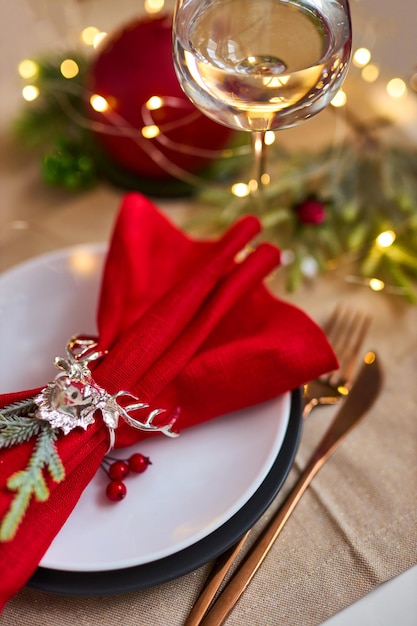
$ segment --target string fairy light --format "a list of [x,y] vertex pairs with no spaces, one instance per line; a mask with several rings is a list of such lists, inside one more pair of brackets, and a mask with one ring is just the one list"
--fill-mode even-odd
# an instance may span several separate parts
[[108,110],[109,108],[109,104],[106,99],[102,96],[98,94],[92,94],[89,101],[91,106],[95,111],[100,112],[104,112]]
[[378,278],[374,277],[370,278],[365,278],[357,276],[352,275],[348,275],[344,277],[345,282],[358,285],[370,289],[375,293],[382,292],[386,292],[395,295],[404,295],[404,289],[398,286],[391,285],[387,284],[382,280]]
[[87,26],[82,30],[80,34],[80,38],[83,43],[88,46],[94,46],[94,42],[96,37],[100,34],[100,30],[97,27],[93,26]]
[[396,238],[396,233],[390,229],[379,234],[377,238],[376,239],[376,244],[381,248],[387,248],[391,246],[394,242]]
[[147,139],[153,139],[157,137],[160,133],[160,128],[156,125],[149,125],[151,126],[146,126],[142,127],[141,132],[142,136]]
[[[107,99],[97,93],[88,95],[93,110],[104,113],[111,126],[97,120],[92,121],[75,110],[70,111],[71,104],[66,101],[66,96],[78,87],[79,80],[62,87],[63,93],[59,94],[52,85],[42,80],[42,66],[32,59],[23,59],[18,67],[19,76],[27,82],[22,91],[24,99],[30,102],[37,99],[42,91],[53,90],[54,96],[68,109],[69,117],[76,123],[91,129],[101,126],[112,134],[131,137],[154,160],[169,174],[200,189],[209,196],[211,187],[216,189],[213,198],[223,203],[219,190],[233,196],[232,209],[239,213],[239,205],[244,206],[246,197],[256,190],[257,181],[241,182],[225,178],[217,185],[214,181],[206,181],[182,170],[163,155],[162,146],[175,150],[215,159],[249,155],[249,148],[241,146],[215,151],[201,151],[194,146],[186,146],[171,139],[167,133],[175,126],[188,124],[197,113],[187,110],[174,122],[158,123],[165,116],[153,113],[164,107],[181,108],[184,104],[172,97],[153,94],[142,106],[142,127],[134,128],[119,116],[114,98]],[[349,276],[345,279],[374,291],[405,295],[410,300],[410,289],[402,287],[407,268],[411,267],[409,241],[404,245],[404,234],[396,223],[395,230],[388,229],[366,241],[364,257],[373,256],[365,271],[362,266],[358,272],[363,276]],[[381,78],[382,70],[373,57],[372,51],[367,47],[360,47],[352,55],[352,68],[364,82],[373,83]],[[320,271],[331,269],[331,261],[325,259],[323,267],[319,269],[314,256],[302,258],[295,246],[295,252],[288,250],[286,267],[297,266],[305,277],[313,277]],[[386,95],[397,100],[407,97],[410,90],[417,92],[417,70],[407,81],[397,77],[385,80]],[[86,46],[97,46],[107,34],[94,26],[89,26],[81,32],[81,39]],[[83,64],[79,67],[75,59],[65,58],[59,66],[61,76],[69,81],[85,69]],[[348,80],[344,89],[338,92],[331,102],[332,107],[343,107],[347,104],[350,86]],[[287,218],[288,213],[293,220],[295,203],[286,197],[283,205],[277,210],[278,220]],[[156,14],[164,5],[163,0],[146,0],[145,11]],[[267,131],[265,141],[269,146],[275,142],[276,133]],[[263,184],[269,184],[271,180],[268,174],[262,180]],[[271,211],[271,229],[274,225],[275,214]],[[276,188],[271,185],[270,196],[276,193]],[[306,232],[311,228],[308,224],[303,226]],[[339,257],[334,261],[335,267],[340,261]],[[393,220],[387,219],[386,228]]]
[[386,86],[387,93],[394,98],[401,98],[407,94],[407,87],[405,81],[400,78],[396,77],[389,80]]
[[232,194],[235,196],[239,198],[243,198],[248,196],[251,192],[250,185],[243,182],[237,182],[239,183],[234,183],[231,188]]
[[39,96],[40,95],[40,91],[38,87],[34,85],[29,84],[29,85],[24,86],[22,90],[22,95],[25,100],[29,102],[36,100]]
[[162,98],[159,96],[151,96],[145,104],[146,108],[150,111],[157,110],[161,108],[162,108],[164,102]]
[[385,284],[382,280],[372,277],[374,278],[369,279],[369,287],[374,291],[381,291],[385,288]]
[[60,69],[61,73],[65,78],[70,79],[76,77],[79,73],[79,67],[75,60],[67,58],[69,59],[65,59],[61,62]]
[[352,63],[357,67],[361,68],[365,66],[370,62],[371,58],[371,54],[370,50],[364,47],[362,47],[357,49],[354,53],[352,57]]
[[27,80],[36,78],[39,73],[39,64],[34,61],[30,59],[24,59],[19,63],[18,68],[18,72],[21,77],[22,78]]

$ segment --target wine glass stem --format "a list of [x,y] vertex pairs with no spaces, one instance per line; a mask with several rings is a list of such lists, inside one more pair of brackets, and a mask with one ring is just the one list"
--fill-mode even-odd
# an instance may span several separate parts
[[254,159],[256,190],[253,195],[254,195],[258,209],[260,213],[265,209],[265,201],[264,176],[266,172],[266,154],[265,131],[252,131],[251,136],[253,149]]

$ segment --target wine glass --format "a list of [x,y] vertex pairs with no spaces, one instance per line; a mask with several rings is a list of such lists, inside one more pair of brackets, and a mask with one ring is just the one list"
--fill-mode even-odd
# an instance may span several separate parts
[[214,120],[231,128],[251,132],[255,160],[256,188],[263,207],[262,192],[265,169],[266,131],[288,128],[299,124],[321,111],[332,99],[344,80],[349,64],[352,42],[350,10],[348,0],[176,0],[173,23],[173,51],[174,65],[180,84],[189,98],[201,111]]

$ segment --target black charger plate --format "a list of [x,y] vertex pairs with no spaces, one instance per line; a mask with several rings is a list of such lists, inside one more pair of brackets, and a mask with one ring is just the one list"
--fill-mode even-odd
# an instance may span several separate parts
[[302,398],[301,389],[292,391],[289,422],[282,446],[268,474],[258,489],[242,508],[226,522],[212,533],[194,544],[167,557],[148,563],[123,569],[92,572],[84,572],[64,571],[39,567],[27,584],[31,588],[62,595],[81,596],[95,596],[114,595],[149,588],[177,578],[204,565],[217,557],[236,542],[251,528],[267,509],[281,488],[292,466],[299,443],[302,427]]

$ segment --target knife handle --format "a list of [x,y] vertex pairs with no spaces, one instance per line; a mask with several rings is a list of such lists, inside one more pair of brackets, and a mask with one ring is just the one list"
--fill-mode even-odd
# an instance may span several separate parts
[[198,598],[185,621],[184,626],[199,626],[213,599],[241,550],[251,531],[249,529],[243,537],[228,550],[219,556],[215,562],[211,571]]
[[220,626],[229,614],[261,565],[311,481],[323,464],[323,462],[315,460],[313,463],[309,464],[301,475],[294,488],[282,506],[279,512],[262,534],[247,557],[201,622],[193,622],[202,626]]

